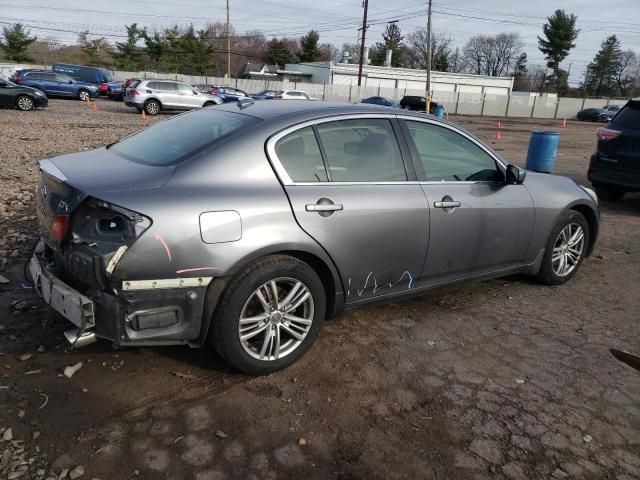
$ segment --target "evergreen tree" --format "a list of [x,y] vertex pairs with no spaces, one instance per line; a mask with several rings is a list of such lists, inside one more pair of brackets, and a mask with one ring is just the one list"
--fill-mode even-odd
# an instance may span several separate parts
[[267,51],[265,55],[265,62],[272,65],[277,65],[282,68],[288,63],[298,63],[299,59],[295,52],[297,49],[295,43],[284,39],[276,39],[274,38],[267,43]]
[[382,35],[383,39],[383,42],[378,42],[375,47],[371,50],[370,55],[371,63],[374,65],[383,65],[386,57],[386,50],[392,50],[392,57],[391,66],[395,67],[399,67],[403,62],[404,47],[403,40],[400,29],[396,23],[391,23],[386,26],[385,31]]
[[125,25],[127,32],[127,38],[126,42],[116,42],[115,45],[116,51],[112,53],[112,55],[117,64],[118,68],[128,70],[139,70],[142,63],[142,51],[136,45],[139,39],[144,37],[145,31],[138,28],[137,23],[134,23],[130,25]]
[[620,70],[623,54],[620,43],[615,34],[606,38],[601,44],[601,48],[595,55],[593,60],[588,66],[586,89],[592,95],[598,97],[602,95],[611,95],[615,94],[617,72]]
[[317,31],[311,29],[306,35],[302,36],[300,40],[301,50],[299,56],[300,62],[314,62],[319,60],[322,54],[319,45],[319,35]]
[[95,65],[98,61],[98,57],[101,51],[105,51],[108,47],[105,37],[101,37],[94,39],[89,39],[89,30],[81,32],[78,36],[78,41],[81,50],[85,56],[89,65]]
[[579,31],[576,27],[577,17],[573,14],[568,14],[563,10],[556,10],[554,14],[548,18],[543,27],[544,38],[538,36],[539,49],[544,55],[547,62],[547,67],[552,69],[553,73],[550,79],[557,91],[560,83],[560,64],[567,56],[570,50],[575,47],[574,40],[577,38]]
[[3,31],[4,41],[0,41],[0,48],[8,59],[13,62],[33,62],[33,57],[26,52],[28,48],[36,39],[36,37],[31,37],[30,32],[25,30],[23,25],[18,23],[11,27],[3,27]]
[[154,32],[151,37],[144,29],[143,36],[145,43],[145,50],[154,67],[154,71],[157,72],[160,70],[160,64],[168,49],[166,39],[158,32]]

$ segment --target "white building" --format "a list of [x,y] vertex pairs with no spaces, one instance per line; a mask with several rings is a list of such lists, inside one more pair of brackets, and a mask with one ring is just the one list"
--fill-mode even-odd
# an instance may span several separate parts
[[[494,77],[490,76],[431,71],[431,82],[433,92],[450,92],[488,94],[510,94],[513,87],[513,77]],[[311,62],[298,64],[286,64],[285,71],[298,73],[299,81],[313,83],[343,85],[357,85],[358,77],[358,64],[323,62]],[[391,88],[411,90],[426,89],[426,71],[410,69],[367,65],[363,65],[363,71],[362,86],[370,87]]]

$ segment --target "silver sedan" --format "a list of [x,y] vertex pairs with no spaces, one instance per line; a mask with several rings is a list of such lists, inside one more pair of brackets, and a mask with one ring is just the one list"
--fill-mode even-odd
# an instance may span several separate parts
[[42,160],[37,212],[43,236],[28,266],[32,283],[43,299],[75,325],[66,335],[77,347],[100,338],[125,346],[186,344],[198,347],[208,342],[232,367],[250,374],[262,374],[284,368],[300,358],[314,342],[324,320],[371,302],[388,302],[456,282],[524,273],[548,285],[562,284],[576,274],[584,258],[592,252],[598,232],[599,218],[596,194],[565,177],[529,172],[512,165],[461,127],[425,115],[376,106],[301,101],[259,102],[244,101],[176,116],[103,148]]

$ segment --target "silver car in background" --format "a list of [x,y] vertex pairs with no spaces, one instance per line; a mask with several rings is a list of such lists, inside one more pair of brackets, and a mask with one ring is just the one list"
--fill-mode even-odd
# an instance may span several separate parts
[[192,110],[224,103],[217,96],[202,92],[192,86],[182,82],[168,80],[146,79],[133,82],[126,90],[124,100],[127,106],[134,107],[140,112],[144,111],[149,115],[156,115],[162,111],[171,110]]
[[37,208],[42,237],[28,266],[33,286],[46,302],[77,326],[66,335],[78,346],[102,337],[122,346],[187,344],[196,348],[209,342],[230,365],[246,373],[261,374],[280,369],[299,359],[315,340],[324,320],[371,302],[388,302],[461,281],[525,273],[548,285],[562,284],[575,275],[584,258],[592,252],[600,224],[596,194],[565,177],[529,172],[510,164],[473,136],[453,124],[421,114],[373,105],[299,101],[228,104],[170,118],[106,147],[41,160]]

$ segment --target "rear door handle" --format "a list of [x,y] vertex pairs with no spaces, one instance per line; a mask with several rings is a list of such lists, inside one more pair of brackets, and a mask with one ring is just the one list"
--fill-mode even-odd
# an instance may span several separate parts
[[437,208],[454,208],[462,206],[460,201],[437,201],[435,202],[434,203],[434,207]]
[[308,204],[304,207],[306,211],[315,212],[332,212],[339,211],[343,210],[343,204]]

